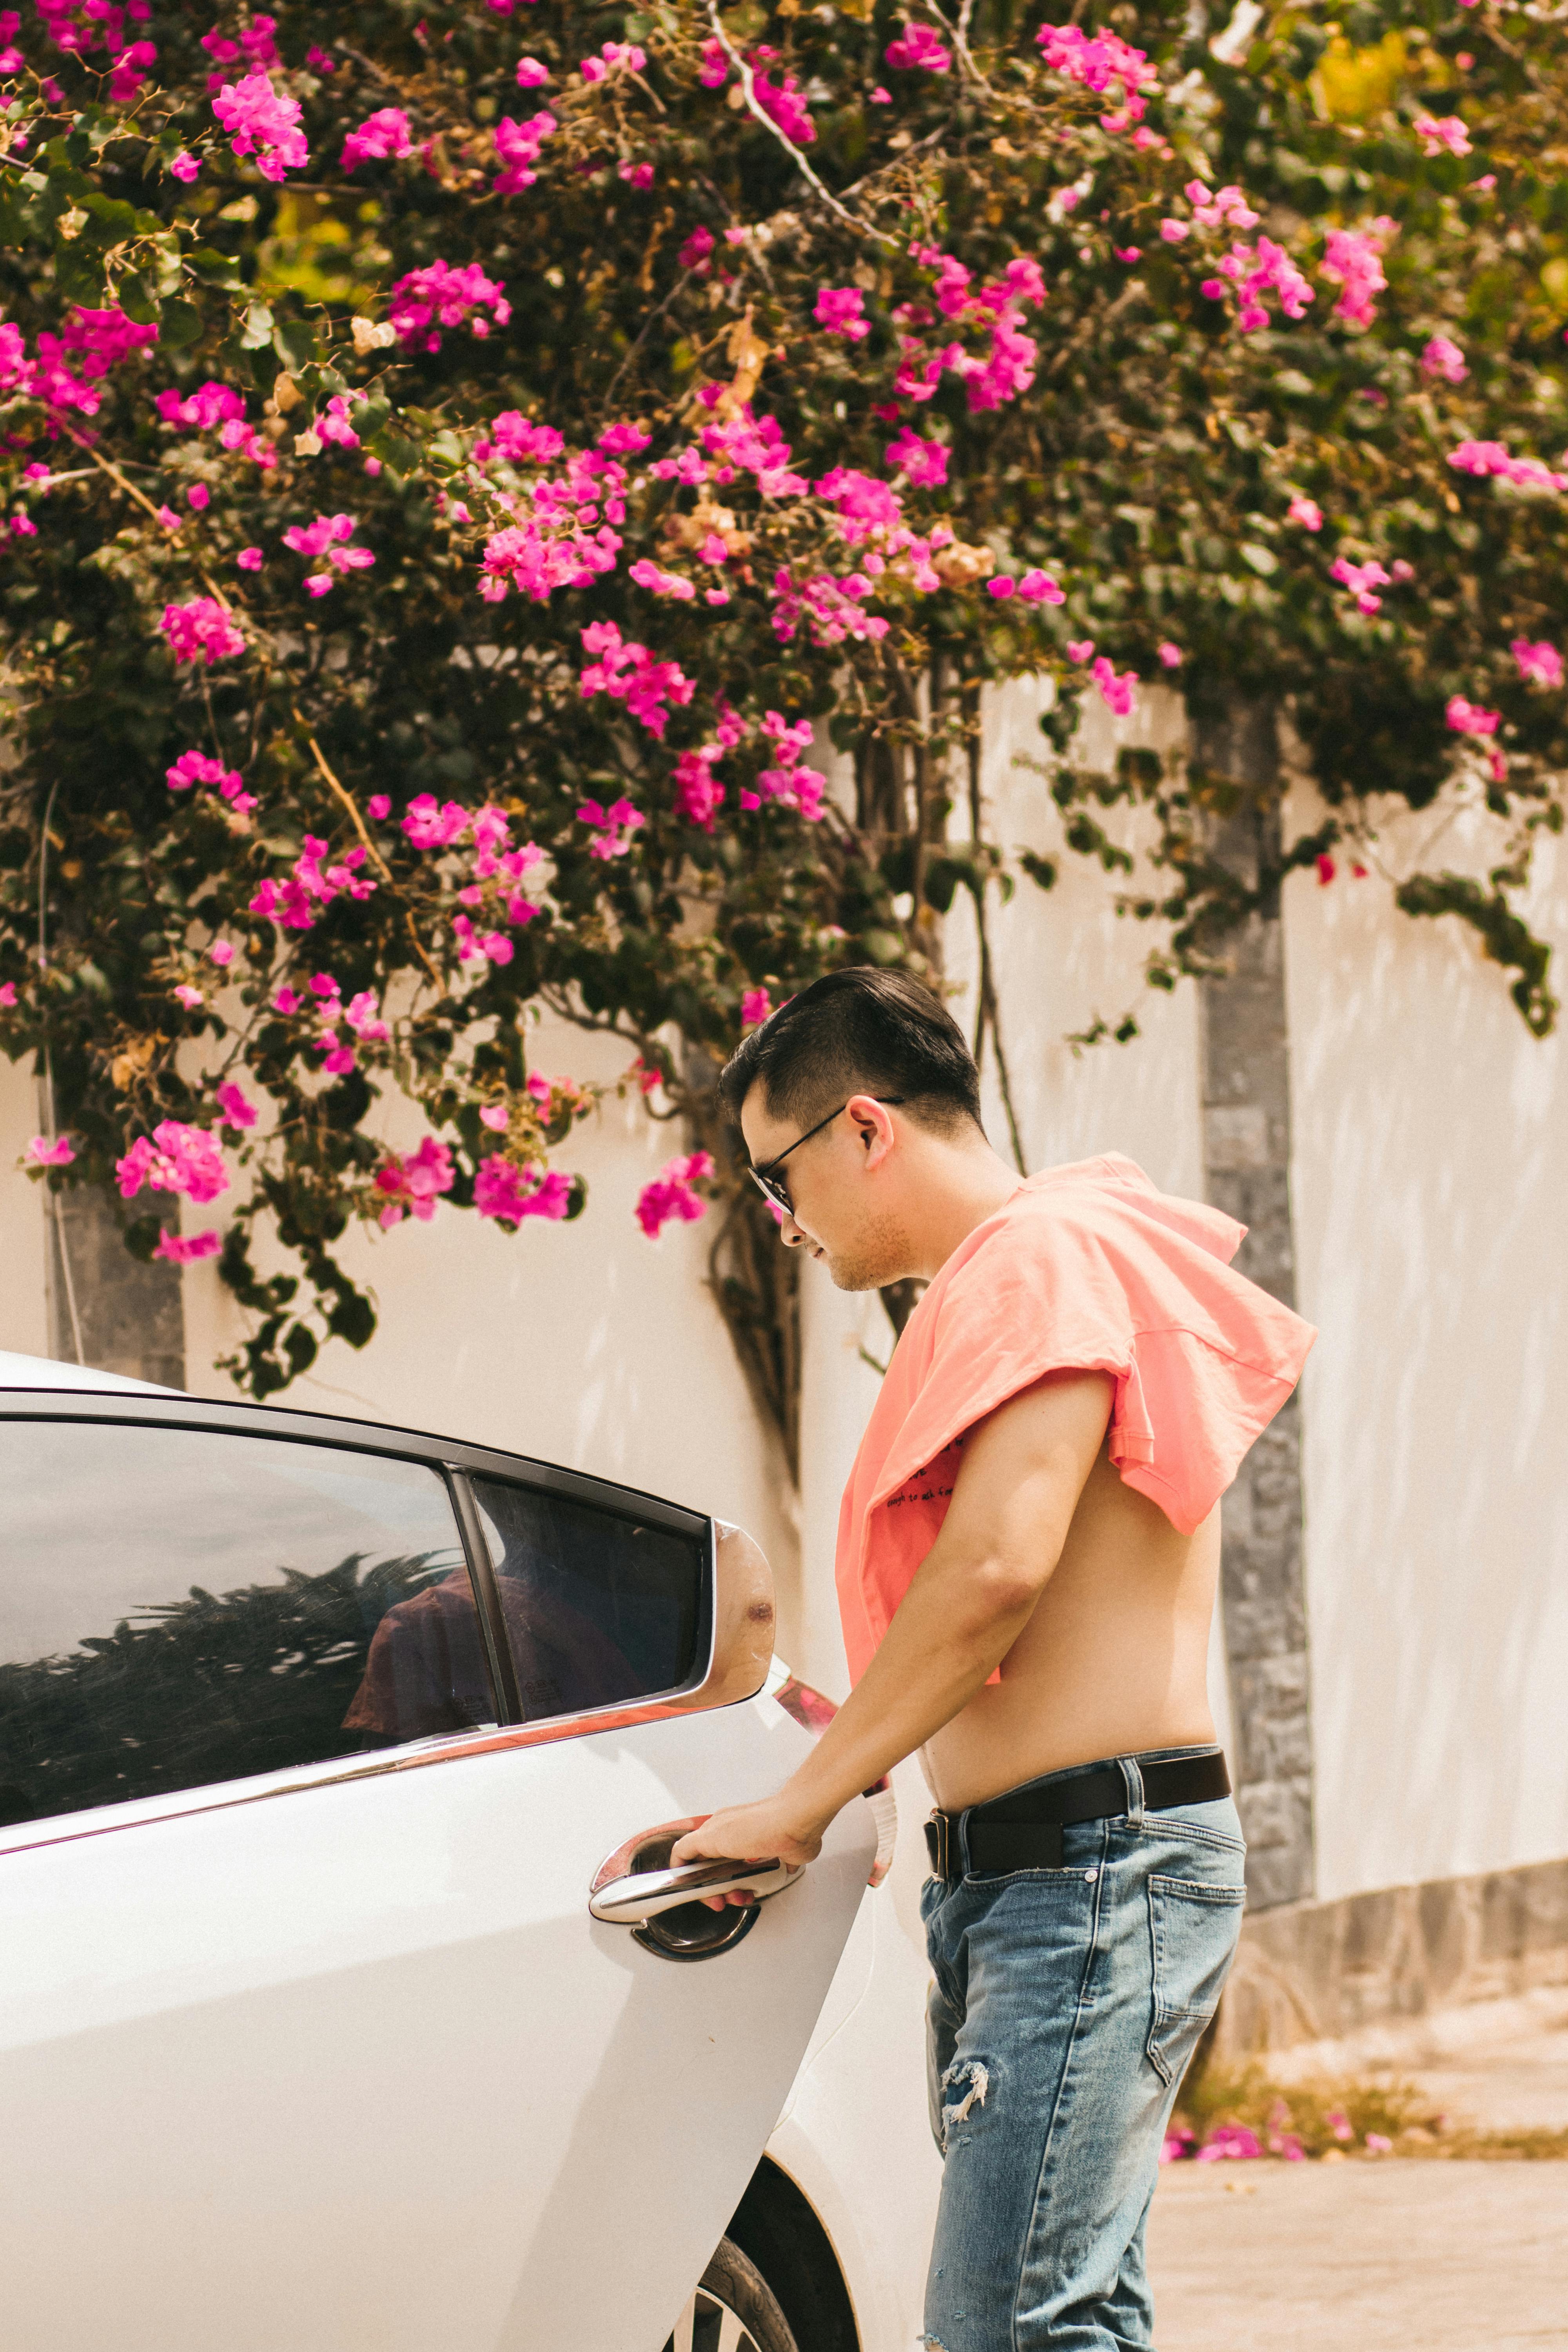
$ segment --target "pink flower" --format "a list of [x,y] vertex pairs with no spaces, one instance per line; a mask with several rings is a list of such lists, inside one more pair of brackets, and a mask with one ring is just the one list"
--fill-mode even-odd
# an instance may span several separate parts
[[713,250],[714,239],[710,232],[704,226],[699,226],[690,234],[679,249],[677,258],[680,267],[689,270],[706,270],[709,266],[708,257]]
[[1162,641],[1157,648],[1158,658],[1163,667],[1172,669],[1181,667],[1184,657],[1183,649],[1170,641]]
[[1068,659],[1077,665],[1089,661],[1094,653],[1094,640],[1085,640],[1068,641],[1066,649]]
[[859,341],[870,333],[869,324],[861,315],[865,297],[859,289],[837,289],[824,288],[817,292],[814,313],[816,321],[829,332],[837,334],[849,341]]
[[1377,216],[1363,230],[1334,230],[1328,233],[1322,275],[1344,289],[1335,307],[1335,314],[1352,325],[1370,326],[1375,315],[1373,297],[1387,285],[1380,258],[1383,247],[1397,234],[1397,224],[1388,216]]
[[77,1155],[68,1137],[60,1137],[52,1141],[41,1135],[35,1135],[26,1148],[26,1159],[32,1165],[46,1168],[70,1164]]
[[1424,374],[1457,383],[1465,380],[1468,372],[1462,350],[1449,338],[1439,335],[1429,339],[1421,354],[1421,365]]
[[424,1223],[433,1218],[437,1198],[452,1190],[457,1177],[449,1149],[434,1136],[426,1135],[415,1153],[403,1158],[394,1154],[374,1173],[374,1189],[383,1199],[377,1222],[385,1229],[395,1225],[410,1213]]
[[605,809],[597,801],[588,800],[576,810],[577,821],[595,828],[595,837],[589,845],[589,856],[605,862],[628,854],[635,831],[647,820],[624,796]]
[[1364,2145],[1369,2153],[1375,2155],[1382,2155],[1391,2152],[1393,2145],[1392,2139],[1384,2135],[1368,2131],[1364,2138]]
[[378,1001],[374,992],[361,991],[350,1000],[343,1016],[348,1025],[363,1043],[385,1041],[391,1034],[389,1024],[381,1017]]
[[321,47],[312,45],[307,50],[307,64],[317,72],[330,75],[337,70],[336,62]]
[[494,1131],[504,1131],[510,1123],[510,1112],[504,1104],[484,1106],[479,1112],[480,1123]]
[[1302,496],[1292,497],[1286,520],[1300,525],[1311,533],[1318,533],[1322,528],[1323,517],[1321,509],[1315,502]]
[[161,1234],[153,1254],[154,1259],[181,1265],[202,1261],[217,1254],[222,1247],[222,1236],[216,1231],[209,1230],[188,1235],[182,1235],[166,1231]]
[[366,803],[367,813],[374,821],[383,821],[390,814],[391,802],[389,795],[379,793],[369,796]]
[[1160,235],[1163,241],[1173,244],[1184,241],[1191,232],[1192,223],[1167,216],[1160,222]]
[[1032,604],[1044,603],[1056,605],[1065,603],[1065,593],[1054,579],[1044,571],[1035,568],[1026,572],[1018,583],[1018,593],[1024,601]]
[[189,486],[186,491],[187,501],[192,508],[199,511],[205,509],[210,502],[211,493],[209,488],[204,483],[198,481]]
[[1167,2133],[1163,2142],[1159,2159],[1162,2166],[1189,2158],[1194,2155],[1196,2146],[1195,2135],[1190,2128],[1183,2126]]
[[515,1228],[527,1217],[542,1217],[551,1222],[565,1218],[572,1200],[573,1180],[560,1171],[522,1170],[499,1153],[491,1153],[480,1160],[475,1181],[474,1204],[479,1215]]
[[892,103],[891,93],[884,87],[879,85],[873,88],[869,94],[869,103],[876,105],[889,105]]
[[1447,724],[1453,731],[1481,737],[1494,735],[1500,722],[1500,714],[1470,702],[1461,696],[1456,695],[1450,698],[1446,709]]
[[520,58],[516,70],[516,80],[519,88],[527,89],[540,86],[550,79],[549,68],[538,58],[525,55]]
[[682,706],[690,702],[696,687],[674,662],[659,662],[640,643],[623,641],[615,623],[594,623],[582,631],[584,650],[597,657],[582,673],[579,688],[585,699],[602,692],[625,702],[629,714],[653,734],[662,739],[667,727],[668,702]]
[[252,546],[239,551],[236,558],[237,567],[248,572],[257,572],[261,568],[264,559],[262,548]]
[[728,79],[730,65],[723,45],[718,38],[710,38],[704,43],[699,68],[699,80],[704,88],[712,89],[721,88]]
[[1135,246],[1123,248],[1112,248],[1115,259],[1125,265],[1134,264],[1142,258],[1142,248]]
[[170,1118],[155,1127],[152,1139],[139,1138],[115,1165],[121,1196],[130,1200],[144,1186],[184,1194],[199,1205],[228,1190],[230,1180],[217,1148],[207,1131]]
[[8,982],[0,985],[0,1009],[13,1009],[17,1003],[17,992],[16,983]]
[[202,991],[187,983],[175,985],[171,993],[184,1008],[193,1010],[202,1005],[205,1000]]
[[244,792],[240,772],[224,768],[222,762],[194,749],[184,753],[165,771],[166,782],[171,791],[191,790],[199,785],[212,788],[237,814],[244,815],[258,804],[256,796]]
[[765,986],[759,986],[743,992],[741,1003],[741,1016],[742,1026],[748,1028],[760,1025],[769,1018],[773,1009],[769,992]]
[[1547,641],[1532,643],[1521,638],[1510,641],[1510,649],[1515,658],[1522,679],[1528,683],[1552,688],[1559,688],[1563,684],[1564,667],[1562,654]]
[[258,1114],[237,1083],[224,1080],[215,1087],[215,1097],[228,1125],[247,1131],[256,1125]]
[[240,156],[256,155],[258,170],[269,181],[280,182],[286,169],[300,168],[309,161],[309,147],[300,124],[301,110],[298,100],[276,90],[266,73],[253,73],[234,85],[226,83],[212,103],[216,119],[230,134],[235,153]]
[[887,447],[887,458],[890,468],[916,487],[940,487],[946,484],[950,454],[945,445],[934,440],[922,440],[906,426]]
[[1218,2126],[1197,2153],[1196,2160],[1201,2163],[1226,2160],[1253,2160],[1263,2155],[1262,2146],[1256,2133],[1247,2126],[1233,2122]]
[[795,78],[787,73],[781,83],[774,83],[764,71],[754,71],[752,85],[758,104],[784,137],[799,147],[811,144],[816,139],[815,123],[801,96],[797,94]]
[[1002,601],[1011,598],[1015,591],[1016,583],[1011,576],[1000,575],[989,579],[985,583],[987,593],[994,598]]
[[1331,576],[1350,590],[1361,612],[1368,616],[1381,609],[1382,598],[1373,592],[1378,588],[1391,584],[1392,574],[1375,559],[1358,565],[1342,557],[1336,560],[1331,568]]
[[387,107],[372,113],[358,128],[347,133],[341,159],[344,171],[353,171],[363,161],[403,157],[412,152],[414,143],[406,112],[398,108]]
[[1422,114],[1413,124],[1415,134],[1422,141],[1423,152],[1428,157],[1446,152],[1456,156],[1462,156],[1472,152],[1472,144],[1463,120],[1456,116],[1435,118],[1429,114]]
[[286,985],[279,985],[271,1001],[273,1009],[285,1017],[289,1017],[300,1010],[305,1000],[300,993]]
[[1544,491],[1559,491],[1568,488],[1568,473],[1557,473],[1537,458],[1510,456],[1505,444],[1467,440],[1449,455],[1448,465],[1479,478],[1495,477],[1519,488]]
[[1105,703],[1115,716],[1128,716],[1134,708],[1139,682],[1136,673],[1131,670],[1119,675],[1109,658],[1101,656],[1092,665],[1091,677]]
[[1314,867],[1320,886],[1326,887],[1335,878],[1337,868],[1335,860],[1328,853],[1321,853],[1314,861]]
[[699,1150],[685,1158],[676,1158],[666,1163],[658,1179],[642,1189],[634,1212],[647,1237],[657,1239],[666,1223],[675,1221],[695,1223],[706,1213],[706,1204],[693,1188],[698,1183],[711,1179],[713,1169],[711,1154]]
[[591,84],[604,81],[611,72],[619,69],[637,71],[647,65],[646,53],[634,44],[607,42],[603,44],[599,56],[587,58],[581,61],[580,70],[584,79]]
[[157,509],[155,518],[165,530],[173,532],[181,530],[183,519],[165,503]]
[[897,69],[945,73],[951,67],[951,56],[933,30],[928,26],[906,18],[902,35],[889,45],[885,51],[886,61]]
[[[441,330],[468,322],[471,332],[481,339],[489,335],[491,321],[503,326],[510,322],[512,310],[504,298],[504,281],[492,281],[476,263],[457,270],[440,259],[404,276],[390,288],[388,319],[400,339],[416,350],[433,352],[441,347]],[[497,127],[498,152],[503,131],[526,128],[503,122]]]
[[172,175],[183,183],[189,184],[199,174],[200,163],[197,158],[183,149],[170,160],[168,167]]
[[178,663],[202,656],[209,667],[215,660],[237,656],[245,652],[245,640],[227,608],[210,596],[194,599],[183,604],[170,604],[164,606],[161,625]]
[[1047,23],[1035,35],[1047,69],[1060,73],[1087,89],[1099,93],[1116,80],[1129,95],[1158,80],[1158,70],[1142,50],[1131,47],[1113,32],[1100,31],[1089,37],[1075,25],[1060,26]]

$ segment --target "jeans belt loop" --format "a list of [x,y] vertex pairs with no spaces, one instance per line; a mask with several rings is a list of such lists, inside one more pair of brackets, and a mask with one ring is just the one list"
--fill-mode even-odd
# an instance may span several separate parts
[[1127,1800],[1126,1810],[1130,1827],[1135,1830],[1142,1829],[1144,1816],[1144,1790],[1142,1773],[1137,1760],[1131,1756],[1118,1759],[1124,1783]]

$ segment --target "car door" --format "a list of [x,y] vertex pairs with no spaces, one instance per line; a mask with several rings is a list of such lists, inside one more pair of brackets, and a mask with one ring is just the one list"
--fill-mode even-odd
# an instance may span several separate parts
[[863,1803],[840,1817],[817,1864],[752,1913],[676,1911],[635,1933],[589,1913],[590,1886],[667,1855],[641,1834],[773,1788],[796,1765],[810,1736],[763,1691],[771,1647],[771,1588],[747,1539],[664,1503],[510,1457],[313,1416],[163,1400],[13,1394],[0,1402],[0,2250],[6,2352],[658,2352],[739,2200],[788,2091],[865,1888],[876,1832]]

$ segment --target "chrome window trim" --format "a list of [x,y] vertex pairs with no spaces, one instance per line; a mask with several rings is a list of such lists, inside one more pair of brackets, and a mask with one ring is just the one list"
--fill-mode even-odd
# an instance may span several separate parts
[[[476,1595],[498,1702],[512,1719],[449,1735],[437,1735],[353,1759],[335,1759],[293,1769],[288,1780],[259,1790],[241,1781],[211,1784],[0,1829],[0,1861],[5,1856],[458,1760],[584,1737],[745,1702],[763,1688],[773,1654],[773,1588],[767,1559],[743,1530],[623,1485],[519,1455],[381,1424],[279,1408],[121,1392],[0,1390],[0,1420],[47,1420],[166,1427],[317,1444],[421,1463],[443,1479],[452,1503]],[[525,1483],[705,1538],[707,1624],[699,1623],[700,1673],[674,1690],[604,1708],[522,1722],[491,1561],[469,1483],[470,1474]]]

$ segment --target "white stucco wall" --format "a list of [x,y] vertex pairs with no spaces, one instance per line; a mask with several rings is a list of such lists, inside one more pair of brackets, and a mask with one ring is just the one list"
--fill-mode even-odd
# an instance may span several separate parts
[[[1413,921],[1394,908],[1385,881],[1342,877],[1327,887],[1296,877],[1285,902],[1300,1307],[1321,1328],[1304,1386],[1306,1546],[1320,1895],[1503,1867],[1568,1853],[1568,1457],[1563,1429],[1568,1408],[1568,1074],[1562,1038],[1533,1040],[1469,935],[1451,919]],[[1486,847],[1459,823],[1440,840],[1432,816],[1386,825],[1382,849],[1395,874],[1417,862],[1479,871]],[[1544,842],[1531,915],[1563,955],[1568,947],[1568,857]]]

